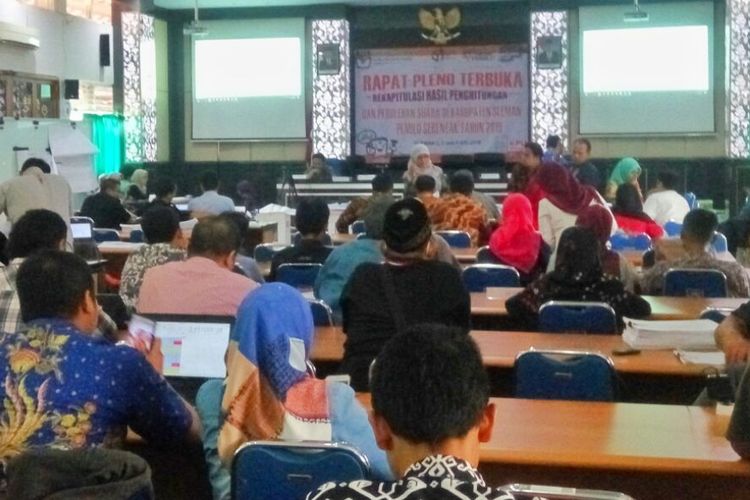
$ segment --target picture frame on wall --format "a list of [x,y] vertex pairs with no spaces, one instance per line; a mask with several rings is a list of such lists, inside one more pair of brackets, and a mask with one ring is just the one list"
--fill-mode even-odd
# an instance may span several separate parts
[[543,69],[559,69],[562,65],[562,37],[558,36],[543,36],[537,38],[536,49],[536,63],[538,68]]
[[316,57],[318,74],[323,75],[334,75],[339,73],[341,68],[340,53],[340,48],[338,44],[322,44],[317,46],[317,52]]

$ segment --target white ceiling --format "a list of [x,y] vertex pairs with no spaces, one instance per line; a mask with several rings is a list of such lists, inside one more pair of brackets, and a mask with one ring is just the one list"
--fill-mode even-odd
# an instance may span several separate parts
[[[331,4],[342,4],[354,6],[373,5],[419,5],[418,0],[411,1],[405,0],[198,0],[198,9],[210,8],[251,7],[267,7],[300,6]],[[154,0],[154,5],[158,7],[169,9],[192,9],[195,5],[195,0]],[[429,4],[450,3],[454,4],[463,2],[454,0],[431,0]],[[493,1],[491,0],[472,0],[475,1]]]

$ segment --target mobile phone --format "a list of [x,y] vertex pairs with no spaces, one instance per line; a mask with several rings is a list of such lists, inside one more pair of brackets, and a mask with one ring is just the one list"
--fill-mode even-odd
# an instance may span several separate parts
[[134,314],[128,326],[128,337],[126,340],[126,344],[145,354],[147,354],[151,350],[154,338],[155,322],[141,316]]

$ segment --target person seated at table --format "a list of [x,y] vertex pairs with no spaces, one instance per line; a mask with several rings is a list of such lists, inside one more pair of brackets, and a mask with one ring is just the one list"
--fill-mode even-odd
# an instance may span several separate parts
[[653,240],[660,238],[664,235],[664,229],[643,211],[643,204],[640,193],[635,186],[629,183],[625,183],[620,185],[617,189],[615,201],[612,208],[612,212],[619,229],[628,234],[638,234],[645,233]]
[[444,182],[444,174],[442,168],[433,164],[431,158],[429,148],[423,144],[415,144],[412,148],[406,170],[403,175],[405,195],[413,195],[415,192],[414,184],[417,178],[423,175],[432,176],[436,183],[435,192],[439,193],[442,191]]
[[474,181],[472,173],[467,170],[459,170],[452,175],[450,181],[450,192],[441,198],[439,203],[435,206],[430,217],[435,230],[459,230],[470,234],[472,246],[477,247],[486,242],[487,238],[485,234],[488,224],[488,215],[483,206],[472,198],[472,193],[474,189]]
[[155,207],[145,212],[142,217],[141,223],[145,244],[129,255],[122,270],[119,290],[119,294],[128,311],[133,311],[137,303],[144,275],[148,269],[170,262],[185,260],[187,242],[179,226],[179,220],[172,209],[165,207]]
[[717,216],[712,212],[704,209],[694,209],[687,214],[684,220],[680,237],[681,245],[673,251],[668,252],[670,240],[660,240],[655,247],[657,261],[654,266],[644,272],[640,282],[643,293],[656,295],[662,293],[664,273],[671,268],[706,269],[714,269],[723,272],[727,280],[727,289],[730,297],[747,297],[750,293],[750,283],[744,268],[735,261],[720,260],[711,255],[707,250],[718,224]]
[[381,173],[374,177],[371,183],[372,189],[372,194],[369,198],[361,197],[356,198],[351,201],[340,215],[336,222],[336,229],[338,233],[345,234],[349,232],[349,226],[356,221],[363,219],[363,215],[369,203],[378,201],[383,198],[394,201],[392,193],[393,189],[393,182],[389,174]]
[[431,221],[434,221],[433,216],[435,209],[440,203],[441,200],[439,196],[436,196],[436,181],[432,176],[426,175],[421,175],[415,180],[414,185],[416,192],[415,198],[423,203]]
[[0,395],[5,409],[3,426],[0,426],[0,462],[4,462],[28,449],[43,447],[70,449],[121,445],[128,426],[150,443],[182,450],[186,441],[198,442],[200,425],[193,408],[184,401],[154,369],[139,351],[92,336],[97,324],[98,308],[91,270],[84,260],[74,254],[55,250],[44,250],[27,258],[19,269],[16,282],[26,329],[5,335],[0,344],[0,376],[4,382],[0,388]]
[[690,210],[687,199],[675,190],[678,184],[678,177],[674,172],[668,171],[662,171],[657,174],[657,183],[655,188],[650,191],[643,205],[643,211],[653,219],[658,224],[662,226],[671,220],[682,224],[685,217]]
[[176,206],[171,202],[176,193],[176,185],[172,180],[163,177],[156,181],[154,187],[154,192],[155,198],[146,206],[144,211],[156,207],[166,207],[172,209],[176,214],[180,220],[186,219]]
[[188,204],[188,208],[193,218],[199,218],[208,215],[218,215],[225,212],[234,212],[235,206],[232,198],[218,194],[219,180],[217,174],[212,171],[207,171],[201,176],[200,183],[203,194],[190,200]]
[[490,251],[500,263],[514,267],[518,270],[522,285],[526,285],[545,272],[550,254],[550,248],[543,240],[540,233],[534,229],[531,204],[527,197],[518,193],[512,193],[505,198],[503,205],[503,216],[501,224],[493,233],[489,242]]
[[377,263],[382,262],[384,258],[382,250],[383,227],[386,210],[396,201],[391,198],[380,198],[369,203],[364,212],[363,217],[366,231],[364,237],[334,248],[324,263],[316,279],[314,287],[315,297],[324,301],[331,307],[336,324],[340,324],[341,318],[340,296],[344,287],[357,267],[364,262]]
[[93,195],[88,196],[84,201],[80,211],[80,216],[89,217],[94,220],[94,227],[99,228],[105,228],[119,230],[121,225],[130,222],[134,217],[125,209],[120,200],[119,185],[121,181],[108,177],[103,177],[100,182],[100,191]]
[[250,256],[245,248],[245,243],[248,237],[250,220],[246,214],[233,211],[221,214],[221,217],[227,218],[237,227],[240,239],[240,246],[235,258],[235,264],[242,273],[260,285],[265,282],[263,275],[257,263],[254,258]]
[[297,243],[278,252],[273,256],[269,281],[275,281],[278,268],[281,264],[296,263],[324,263],[333,248],[325,245],[323,239],[326,234],[326,229],[328,225],[329,209],[325,202],[319,198],[304,198],[299,201],[296,211],[296,227],[300,234],[300,238]]
[[130,186],[127,191],[126,196],[126,202],[138,202],[147,201],[149,196],[147,188],[148,180],[148,171],[141,169],[136,169],[130,177]]
[[545,163],[539,170],[535,180],[545,194],[539,202],[538,217],[538,226],[544,240],[551,248],[553,253],[548,266],[548,270],[554,268],[556,249],[562,233],[565,229],[574,225],[577,217],[583,210],[592,205],[606,206],[605,202],[594,188],[580,184],[573,176],[570,170],[556,163]]
[[171,262],[150,268],[145,272],[135,308],[139,313],[235,316],[240,303],[247,293],[258,286],[255,282],[244,276],[233,272],[236,252],[240,244],[237,228],[230,220],[217,216],[209,216],[204,218],[194,227],[188,247],[188,258],[184,261]]
[[623,283],[616,279],[603,273],[597,238],[591,229],[573,226],[563,231],[560,241],[554,270],[542,276],[530,284],[523,291],[506,300],[506,309],[511,317],[526,328],[533,331],[538,330],[538,315],[540,307],[549,300],[568,301],[591,301],[607,303],[613,308],[617,316],[619,330],[623,327],[622,317],[641,318],[647,317],[651,312],[649,303],[639,296],[625,290]]
[[376,477],[392,478],[385,455],[376,445],[365,411],[356,400],[352,390],[347,384],[317,379],[308,372],[307,364],[314,337],[314,328],[309,304],[298,291],[283,283],[268,283],[249,293],[240,306],[228,349],[226,385],[220,380],[211,380],[203,385],[197,395],[197,407],[203,423],[203,442],[215,499],[229,498],[229,466],[236,449],[245,442],[256,440],[321,440],[348,443],[360,449],[369,459]]
[[386,451],[391,468],[398,479],[394,483],[375,480],[359,480],[347,484],[339,481],[326,483],[307,495],[307,500],[424,499],[479,499],[512,500],[513,496],[503,490],[488,486],[477,469],[480,457],[480,444],[490,440],[495,419],[495,405],[489,400],[490,386],[478,347],[461,329],[431,324],[416,325],[395,336],[386,344],[373,365],[371,382],[372,410],[370,420],[379,447]]
[[316,153],[312,155],[309,168],[304,172],[309,182],[332,182],[332,172],[330,168],[326,163],[327,159],[322,153]]
[[589,228],[593,231],[598,243],[598,249],[603,273],[618,279],[624,284],[626,291],[635,292],[638,284],[636,272],[626,257],[608,247],[614,221],[610,212],[601,205],[596,204],[585,208],[577,217],[575,225],[579,227]]
[[642,194],[638,180],[642,170],[638,162],[633,158],[629,157],[625,157],[616,164],[605,187],[604,198],[609,202],[614,202],[616,198],[616,193],[619,186],[623,184],[633,184],[642,199]]
[[359,265],[344,288],[340,300],[343,316],[343,329],[347,336],[341,371],[351,376],[352,386],[356,391],[367,391],[369,366],[386,341],[408,325],[426,322],[437,322],[462,327],[468,332],[470,325],[470,300],[459,271],[447,264],[430,260],[431,232],[428,216],[423,205],[412,197],[391,204],[386,212],[384,224],[385,264],[365,263]]

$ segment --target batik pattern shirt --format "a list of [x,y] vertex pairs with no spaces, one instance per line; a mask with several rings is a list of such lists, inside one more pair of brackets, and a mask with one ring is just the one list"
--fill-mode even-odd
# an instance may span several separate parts
[[671,262],[658,262],[651,268],[643,273],[641,280],[641,289],[644,294],[658,294],[662,293],[664,276],[670,268],[701,269],[713,269],[721,271],[726,276],[728,293],[730,297],[750,297],[750,283],[747,273],[743,267],[736,262],[718,260],[707,253],[697,256],[691,256]]
[[121,280],[119,294],[128,309],[132,311],[135,307],[145,272],[150,268],[167,263],[168,262],[185,260],[186,256],[185,250],[174,247],[167,243],[158,243],[156,244],[144,245],[128,257],[121,274]]
[[104,339],[94,338],[80,331],[69,322],[59,319],[30,321],[25,330],[6,336],[0,344],[0,398],[4,407],[0,416],[0,465],[31,447],[49,447],[63,449],[116,445],[123,440],[127,425],[148,441],[165,444],[177,442],[185,436],[192,423],[192,419],[181,398],[151,366],[142,354],[129,347],[114,345]]
[[452,194],[442,198],[440,202],[431,211],[430,216],[435,230],[456,230],[468,232],[471,237],[472,246],[478,246],[480,242],[480,236],[484,229],[487,223],[487,217],[484,208],[479,204],[469,197],[461,194]]
[[479,472],[467,462],[452,456],[432,455],[412,465],[400,480],[393,482],[384,482],[361,480],[345,483],[330,482],[321,486],[315,491],[308,494],[307,500],[434,500],[466,499],[481,500],[513,500],[513,496],[504,490],[488,487]]

